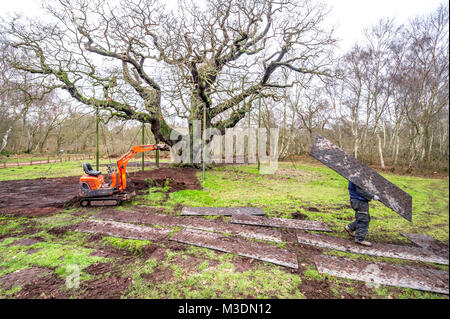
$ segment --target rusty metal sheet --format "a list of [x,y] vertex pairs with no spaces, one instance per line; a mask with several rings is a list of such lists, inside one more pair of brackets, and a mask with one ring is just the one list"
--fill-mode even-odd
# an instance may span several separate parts
[[254,225],[261,226],[270,227],[287,228],[303,230],[322,231],[328,232],[332,231],[324,222],[318,221],[300,220],[280,218],[276,218],[260,217],[245,215],[233,215],[231,222],[233,223],[240,224]]
[[76,229],[76,231],[99,234],[131,239],[146,240],[158,241],[162,240],[168,236],[172,230],[168,229],[149,227],[142,226],[111,221],[88,220],[81,223]]
[[342,176],[370,193],[378,195],[382,203],[409,221],[412,222],[412,198],[411,196],[367,166],[344,151],[330,141],[319,135],[318,134],[310,151],[310,155],[318,160],[328,167],[332,169]]
[[299,243],[323,248],[332,249],[359,254],[363,254],[382,257],[394,258],[427,262],[448,265],[449,261],[448,259],[437,255],[430,251],[421,248],[389,244],[384,244],[374,243],[372,247],[361,246],[352,241],[325,235],[318,234],[298,233],[297,235],[297,239]]
[[110,220],[128,223],[135,223],[147,225],[156,225],[172,227],[179,226],[183,227],[217,232],[222,233],[228,233],[244,237],[275,242],[281,242],[281,232],[278,230],[264,228],[252,226],[232,224],[218,220],[212,220],[196,217],[183,217],[160,214],[152,212],[142,212],[115,210],[105,210],[93,216],[93,218],[105,220]]
[[117,210],[107,209],[109,210],[104,210],[91,217],[97,219],[116,221],[116,222],[133,223],[148,225],[156,225],[160,226],[173,227],[177,226],[182,218],[174,216],[154,213],[152,212],[141,212],[131,211]]
[[243,214],[261,216],[265,215],[264,211],[260,208],[254,207],[183,207],[182,212],[181,210],[181,215],[186,216],[197,216],[214,215],[231,216],[235,214]]
[[246,240],[240,237],[230,236],[226,236],[214,233],[191,229],[183,229],[172,236],[168,239],[170,240],[192,245],[202,247],[252,258],[264,261],[291,268],[298,269],[298,263],[296,254],[285,249],[269,244]]
[[282,242],[282,236],[279,230],[270,229],[253,226],[242,225],[232,224],[224,222],[207,220],[208,219],[199,218],[191,217],[193,218],[186,217],[179,223],[179,227],[180,226],[187,228],[196,229],[221,233],[226,233],[249,238],[268,241],[277,242]]
[[414,234],[402,233],[400,234],[404,236],[407,238],[412,242],[417,245],[423,248],[431,251],[438,255],[442,256],[445,258],[449,259],[449,247],[447,246],[443,243],[425,234]]
[[324,274],[332,275],[338,277],[367,282],[369,287],[375,287],[378,285],[384,285],[408,288],[444,294],[449,294],[449,273],[444,271],[428,268],[420,268],[382,263],[377,263],[338,257],[333,256],[317,255],[314,259],[318,272]]

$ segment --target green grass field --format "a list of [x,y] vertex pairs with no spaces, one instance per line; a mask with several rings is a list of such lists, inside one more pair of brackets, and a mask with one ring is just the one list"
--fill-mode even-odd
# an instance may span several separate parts
[[[45,177],[45,178],[75,176],[80,176],[84,174],[82,164],[89,161],[95,170],[95,159],[85,160],[61,162],[45,164],[29,165],[0,168],[0,181],[23,179],[33,179]],[[130,172],[140,170],[141,161],[135,159],[128,164],[137,162],[139,167],[129,166],[126,171]],[[100,165],[105,164],[115,167],[117,161],[113,160],[102,159],[99,161]],[[107,169],[105,166],[99,168],[102,172],[106,173]],[[167,163],[168,159],[161,159],[159,163]],[[146,167],[146,169],[151,169],[151,167]]]
[[[174,250],[161,244],[145,241],[106,237],[98,241],[92,241],[89,234],[68,231],[62,235],[54,234],[52,229],[76,224],[94,214],[97,209],[88,209],[82,216],[78,213],[81,208],[72,208],[52,216],[31,218],[23,217],[0,216],[0,234],[7,238],[0,242],[0,276],[35,266],[45,267],[61,278],[66,278],[66,268],[68,264],[80,265],[82,282],[89,283],[93,279],[108,275],[102,274],[97,277],[82,270],[98,262],[111,264],[114,272],[131,279],[129,288],[121,292],[121,298],[307,298],[305,284],[315,282],[325,284],[323,298],[341,298],[348,296],[360,298],[449,298],[443,295],[393,287],[363,288],[363,283],[319,274],[310,259],[302,260],[300,274],[266,262],[255,261],[251,268],[238,271],[239,265],[248,261],[239,257],[206,249],[190,247],[186,250]],[[348,206],[347,180],[322,165],[297,162],[293,163],[279,163],[279,168],[275,175],[260,175],[255,165],[241,165],[217,167],[206,172],[206,190],[185,190],[171,193],[168,197],[162,195],[167,189],[152,188],[147,195],[141,196],[118,209],[132,210],[134,205],[149,206],[174,215],[179,205],[202,206],[253,206],[262,208],[268,216],[290,218],[292,212],[306,215],[307,219],[324,221],[333,231],[330,235],[348,238],[342,227],[353,219],[355,213]],[[413,196],[413,224],[407,221],[380,203],[371,203],[370,211],[372,219],[367,239],[375,242],[407,244],[408,240],[399,232],[425,233],[447,244],[449,240],[449,179],[433,179],[387,174],[383,174],[386,178]],[[40,178],[47,169],[46,177],[82,175],[80,162],[55,163],[50,170],[48,164],[28,167],[0,169],[0,180]],[[121,258],[92,256],[92,252],[106,247],[127,252],[129,256],[125,259]],[[328,250],[326,254],[411,265],[417,263],[381,258],[369,257]],[[14,241],[6,235],[15,235],[13,239],[39,237],[43,240],[30,246],[11,245]],[[13,298],[22,288],[18,286],[8,290],[0,290],[0,298]],[[162,253],[156,257],[145,253],[146,246],[156,245]],[[67,289],[66,293],[75,298],[83,294],[83,289]],[[20,235],[28,226],[37,229],[38,233]],[[432,266],[448,271],[448,266]],[[165,278],[161,281],[155,280],[159,275]],[[34,253],[27,252],[34,248]],[[201,171],[197,176],[201,179]]]

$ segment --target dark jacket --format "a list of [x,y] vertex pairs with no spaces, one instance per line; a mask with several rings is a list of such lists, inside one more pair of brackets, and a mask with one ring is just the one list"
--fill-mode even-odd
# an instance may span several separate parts
[[349,181],[348,188],[349,189],[350,199],[357,199],[363,201],[368,202],[372,200],[374,196],[356,185]]

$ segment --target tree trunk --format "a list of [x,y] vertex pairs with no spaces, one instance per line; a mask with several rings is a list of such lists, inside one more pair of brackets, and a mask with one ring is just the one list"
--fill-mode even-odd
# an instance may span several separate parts
[[8,138],[12,130],[12,127],[9,127],[2,139],[2,143],[0,148],[0,152],[2,152],[6,147],[8,142]]
[[394,161],[393,165],[396,166],[398,161],[399,147],[400,143],[399,142],[399,135],[397,132],[395,139],[395,148]]
[[354,138],[354,145],[353,149],[354,149],[353,153],[355,158],[357,159],[358,158],[358,154],[359,142],[358,133],[357,124],[353,123],[352,126],[352,134]]
[[[53,128],[51,125],[50,125],[48,129],[46,131],[42,140],[39,144],[39,150],[42,155],[43,153],[44,145],[45,145],[48,139],[49,135]],[[77,147],[77,142],[76,145]]]
[[380,135],[378,131],[377,129],[376,134],[378,141],[378,147],[380,162],[381,167],[384,171],[385,167],[385,166],[383,154],[382,140]]
[[431,163],[431,157],[433,144],[434,136],[433,132],[432,131],[430,138],[428,152],[427,164],[430,165]]

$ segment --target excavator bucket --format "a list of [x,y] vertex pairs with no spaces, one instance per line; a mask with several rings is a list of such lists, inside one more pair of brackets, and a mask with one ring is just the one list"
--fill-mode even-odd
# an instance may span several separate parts
[[345,178],[354,183],[354,184],[379,197],[381,202],[404,218],[411,222],[412,220],[412,197],[401,189],[380,175],[374,170],[359,161],[322,136],[317,135],[313,145],[310,151],[310,155],[318,160],[328,167],[332,169]]

